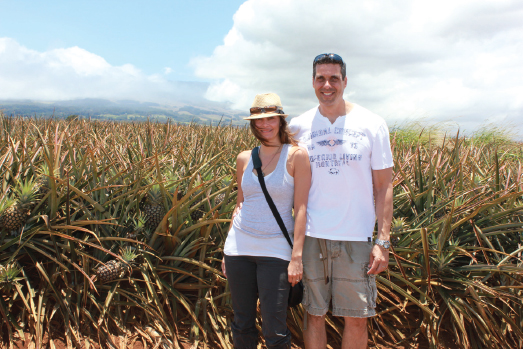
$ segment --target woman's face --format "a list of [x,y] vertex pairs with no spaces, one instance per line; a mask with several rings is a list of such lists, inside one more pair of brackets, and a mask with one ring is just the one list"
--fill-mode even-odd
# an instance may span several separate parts
[[279,140],[280,116],[271,116],[267,117],[258,119],[254,119],[254,123],[256,128],[264,139],[269,142]]

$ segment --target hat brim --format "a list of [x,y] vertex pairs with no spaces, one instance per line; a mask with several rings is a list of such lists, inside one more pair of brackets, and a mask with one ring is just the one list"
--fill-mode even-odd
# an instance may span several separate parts
[[270,113],[261,113],[259,114],[255,114],[248,117],[244,117],[243,119],[246,120],[259,119],[274,116],[283,116],[285,119],[288,115],[288,114]]

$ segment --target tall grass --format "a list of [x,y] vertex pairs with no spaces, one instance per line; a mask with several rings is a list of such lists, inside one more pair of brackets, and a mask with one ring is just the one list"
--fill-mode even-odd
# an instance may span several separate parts
[[[47,188],[34,203],[28,221],[20,231],[0,230],[0,266],[13,268],[10,278],[0,280],[0,329],[5,344],[25,336],[39,348],[46,337],[63,336],[71,348],[101,343],[104,347],[128,347],[138,340],[165,348],[180,348],[180,331],[185,329],[194,346],[232,348],[230,328],[232,313],[226,279],[221,272],[220,265],[230,214],[235,202],[235,158],[239,151],[252,148],[256,143],[248,129],[221,125],[212,126],[147,123],[124,123],[78,120],[67,122],[58,120],[13,118],[0,115],[0,205],[14,196],[13,190],[20,181],[33,178]],[[521,144],[451,136],[440,137],[438,142],[424,138],[425,132],[397,129],[391,132],[394,157],[394,220],[392,230],[393,245],[389,270],[378,277],[378,315],[369,322],[370,343],[396,345],[425,340],[432,347],[523,348],[522,260],[523,198]],[[166,215],[155,230],[144,228],[144,208],[152,185],[160,185]],[[112,259],[131,266],[131,272],[103,285],[95,276],[95,271]],[[289,326],[297,344],[302,340],[303,308],[289,310]],[[343,324],[340,319],[328,315],[327,325],[331,345],[339,348]],[[119,252],[125,248],[131,248],[139,255],[133,262],[124,263]]]

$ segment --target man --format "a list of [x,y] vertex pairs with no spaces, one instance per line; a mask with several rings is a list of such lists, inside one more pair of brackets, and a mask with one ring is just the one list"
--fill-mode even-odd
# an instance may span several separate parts
[[[345,323],[342,345],[342,349],[367,348],[367,318],[375,315],[375,303],[377,295],[375,275],[387,269],[389,257],[389,235],[392,216],[392,168],[393,164],[387,125],[383,119],[364,108],[343,99],[343,93],[347,84],[346,65],[338,54],[321,54],[315,58],[313,65],[313,86],[320,105],[291,120],[290,127],[296,137],[308,149],[312,172],[312,180],[307,209],[307,227],[303,253],[303,277],[305,288],[303,303],[307,314],[304,336],[307,349],[326,348],[325,315],[332,299],[332,315],[344,317]],[[372,241],[376,218],[378,222],[377,240]]]

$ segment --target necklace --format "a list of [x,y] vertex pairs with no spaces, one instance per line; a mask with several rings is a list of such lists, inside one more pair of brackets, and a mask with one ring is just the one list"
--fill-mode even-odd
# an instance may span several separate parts
[[[265,174],[263,170],[269,165],[278,153],[280,153],[281,149],[283,145],[282,143],[271,159],[263,168],[262,166],[261,172],[262,170],[262,174],[265,178]],[[260,148],[260,153],[261,151],[261,146]]]

